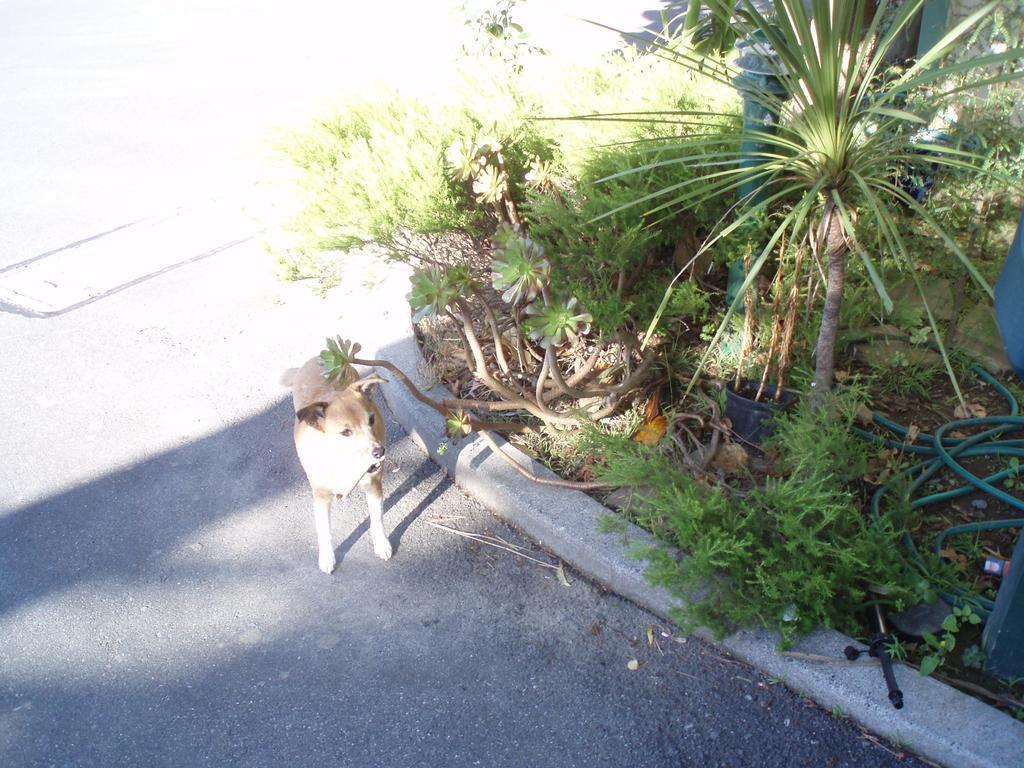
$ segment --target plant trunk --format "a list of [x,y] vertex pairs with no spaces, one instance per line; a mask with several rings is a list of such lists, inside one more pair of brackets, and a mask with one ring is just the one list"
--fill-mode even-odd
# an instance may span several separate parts
[[827,254],[827,284],[823,312],[816,349],[816,364],[812,402],[816,407],[824,401],[825,395],[832,389],[835,361],[835,351],[839,325],[841,304],[845,274],[845,260],[849,249],[840,218],[833,205],[830,201],[826,206],[819,237],[823,240]]

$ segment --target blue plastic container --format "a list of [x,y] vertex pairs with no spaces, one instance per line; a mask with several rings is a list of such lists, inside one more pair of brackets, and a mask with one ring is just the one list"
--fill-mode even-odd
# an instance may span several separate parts
[[1018,376],[1024,378],[1024,216],[1023,214],[1008,256],[995,287],[995,313],[1008,357]]

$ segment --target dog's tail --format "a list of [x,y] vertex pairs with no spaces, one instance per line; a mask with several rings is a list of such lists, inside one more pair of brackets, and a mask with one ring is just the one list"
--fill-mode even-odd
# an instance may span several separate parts
[[280,385],[287,388],[292,386],[296,375],[299,369],[297,368],[289,368],[282,373],[280,380]]

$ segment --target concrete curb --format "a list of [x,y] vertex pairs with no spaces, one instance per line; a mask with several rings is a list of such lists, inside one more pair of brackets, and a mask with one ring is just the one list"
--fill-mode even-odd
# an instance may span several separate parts
[[[942,765],[972,768],[1018,765],[1024,750],[1024,723],[931,678],[922,678],[911,668],[897,666],[896,676],[907,703],[901,711],[894,710],[887,700],[880,670],[876,666],[859,663],[820,664],[783,655],[777,650],[777,637],[766,631],[742,631],[715,643],[829,710],[835,707],[869,730]],[[437,449],[445,440],[442,420],[435,411],[417,401],[399,381],[390,381],[382,391],[401,425],[433,460],[442,466],[461,489],[512,523],[585,575],[666,619],[677,598],[645,581],[643,564],[629,557],[621,533],[599,534],[598,521],[608,510],[581,492],[533,484],[496,457],[481,438],[467,439],[439,454]],[[434,399],[451,397],[442,387],[430,388],[422,372],[423,363],[413,332],[406,300],[409,270],[396,265],[370,292],[368,302],[379,321],[364,328],[347,330],[363,345],[364,355],[391,361]],[[803,639],[793,650],[843,660],[843,647],[855,642],[838,632],[821,630]],[[553,476],[547,469],[506,443],[503,450],[538,475]],[[654,541],[648,533],[631,524],[624,539],[642,544]]]

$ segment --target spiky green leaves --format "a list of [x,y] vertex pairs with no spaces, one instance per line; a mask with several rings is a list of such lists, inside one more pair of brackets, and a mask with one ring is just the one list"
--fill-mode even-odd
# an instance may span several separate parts
[[446,436],[456,441],[469,435],[472,430],[472,421],[470,416],[461,409],[453,411],[449,411],[446,417],[445,424],[445,432]]
[[560,346],[568,341],[574,341],[581,335],[589,332],[593,317],[588,313],[579,310],[575,296],[565,300],[555,300],[548,304],[537,302],[526,307],[527,318],[525,325],[530,337],[546,348],[552,346]]
[[[492,283],[507,304],[525,304],[526,317],[521,329],[543,347],[558,347],[589,332],[593,317],[579,307],[576,297],[563,299],[551,297],[551,260],[544,255],[544,249],[514,228],[506,227],[495,233],[493,240],[495,247],[492,264]],[[462,265],[443,269],[434,267],[419,270],[411,277],[412,287],[408,299],[414,311],[414,322],[443,312],[463,296],[468,296],[478,290],[468,269]]]
[[426,317],[440,315],[459,296],[472,290],[474,286],[472,275],[467,267],[459,265],[445,268],[429,267],[413,274],[411,278],[412,289],[407,298],[414,312],[413,322],[418,322]]
[[446,149],[445,158],[450,169],[450,176],[457,181],[467,181],[473,178],[485,167],[486,163],[480,152],[479,148],[475,142],[462,138],[458,138]]
[[532,159],[528,172],[525,177],[526,184],[530,189],[543,190],[552,188],[555,184],[555,176],[554,171],[550,163],[537,156]]
[[501,200],[505,192],[506,186],[505,178],[500,169],[493,165],[486,165],[474,178],[472,186],[477,202],[492,205]]
[[326,338],[326,348],[320,352],[320,358],[323,364],[325,377],[330,381],[340,379],[345,371],[351,364],[352,359],[356,356],[361,348],[359,344],[337,336],[333,339]]
[[502,298],[506,303],[514,304],[524,301],[532,301],[550,281],[551,263],[541,246],[510,228],[505,228],[494,235],[496,246],[492,267],[492,283],[495,289],[502,292]]

